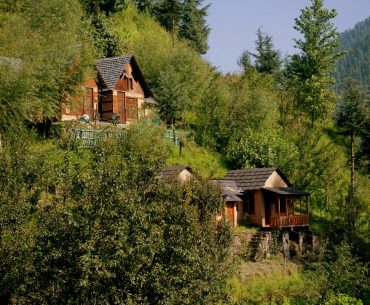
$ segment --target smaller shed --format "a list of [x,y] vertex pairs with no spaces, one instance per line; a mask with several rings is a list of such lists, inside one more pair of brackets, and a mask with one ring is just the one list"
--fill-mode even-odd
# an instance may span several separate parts
[[178,165],[174,165],[163,168],[160,172],[160,178],[167,183],[182,182],[184,182],[190,179],[193,175],[193,170],[188,166],[177,164]]

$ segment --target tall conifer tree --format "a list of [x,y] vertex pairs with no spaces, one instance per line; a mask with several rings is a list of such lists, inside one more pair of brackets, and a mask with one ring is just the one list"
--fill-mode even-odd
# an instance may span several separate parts
[[288,77],[290,80],[290,86],[294,89],[297,110],[305,114],[310,119],[312,126],[316,121],[326,119],[336,100],[336,95],[333,89],[335,81],[331,74],[335,68],[336,61],[342,54],[338,51],[339,39],[335,26],[331,21],[337,14],[335,10],[329,10],[323,7],[324,0],[311,0],[311,6],[302,9],[300,17],[295,19],[295,24],[294,28],[303,35],[303,39],[295,39],[296,46],[302,53],[293,56],[290,64],[288,68]]
[[200,53],[205,54],[208,49],[208,45],[207,41],[210,30],[206,23],[207,11],[210,5],[209,4],[201,8],[199,8],[204,0],[185,0],[184,3],[182,18],[180,26],[180,37],[187,39],[192,47]]
[[261,29],[258,29],[257,33],[256,48],[257,54],[251,53],[251,54],[255,59],[255,67],[258,72],[272,74],[277,71],[280,67],[281,63],[280,56],[280,52],[273,49],[272,37],[266,34],[262,33]]
[[157,19],[164,28],[171,33],[172,37],[173,45],[178,32],[182,13],[183,3],[179,0],[161,0],[155,7],[154,15]]

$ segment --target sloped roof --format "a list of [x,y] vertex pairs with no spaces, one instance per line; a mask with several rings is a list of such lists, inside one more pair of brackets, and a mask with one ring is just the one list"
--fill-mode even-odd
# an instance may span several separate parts
[[287,187],[264,187],[263,190],[265,190],[282,195],[302,196],[306,196],[310,195],[310,193],[306,191],[295,188]]
[[233,195],[231,196],[238,195],[242,195],[242,190],[238,187],[237,186],[235,181],[227,180],[209,180],[210,183],[217,185],[221,187],[223,191],[223,196],[224,196]]
[[243,169],[237,170],[232,170],[227,173],[221,180],[230,180],[235,181],[236,185],[243,191],[252,190],[257,190],[262,188],[267,180],[273,173],[275,171],[280,175],[285,182],[289,185],[288,179],[276,168],[247,168]]
[[164,168],[160,171],[160,177],[164,179],[164,180],[168,182],[175,181],[183,170],[187,170],[191,173],[192,173],[192,169],[190,167],[183,165],[178,164],[178,165],[169,166]]
[[133,73],[135,74],[138,79],[146,97],[152,96],[152,93],[146,82],[134,56],[132,55],[124,55],[124,56],[105,58],[101,59],[96,62],[96,67],[99,75],[98,76],[102,86],[104,89],[113,90],[118,80],[122,77],[125,66],[130,63],[133,69]]

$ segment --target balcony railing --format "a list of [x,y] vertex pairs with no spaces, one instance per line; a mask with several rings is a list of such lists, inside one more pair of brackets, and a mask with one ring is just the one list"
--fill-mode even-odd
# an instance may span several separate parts
[[309,225],[309,215],[292,215],[288,216],[272,217],[271,218],[271,227],[285,227],[300,226],[304,226]]

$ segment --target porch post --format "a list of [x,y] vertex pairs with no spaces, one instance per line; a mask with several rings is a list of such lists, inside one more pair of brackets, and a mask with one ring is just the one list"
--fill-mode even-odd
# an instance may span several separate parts
[[308,196],[306,196],[306,218],[308,222],[309,217],[309,213],[308,202]]
[[280,195],[278,195],[278,225],[280,228]]
[[285,202],[286,216],[289,216],[289,212],[288,203],[287,196],[284,196],[285,201],[284,199]]

